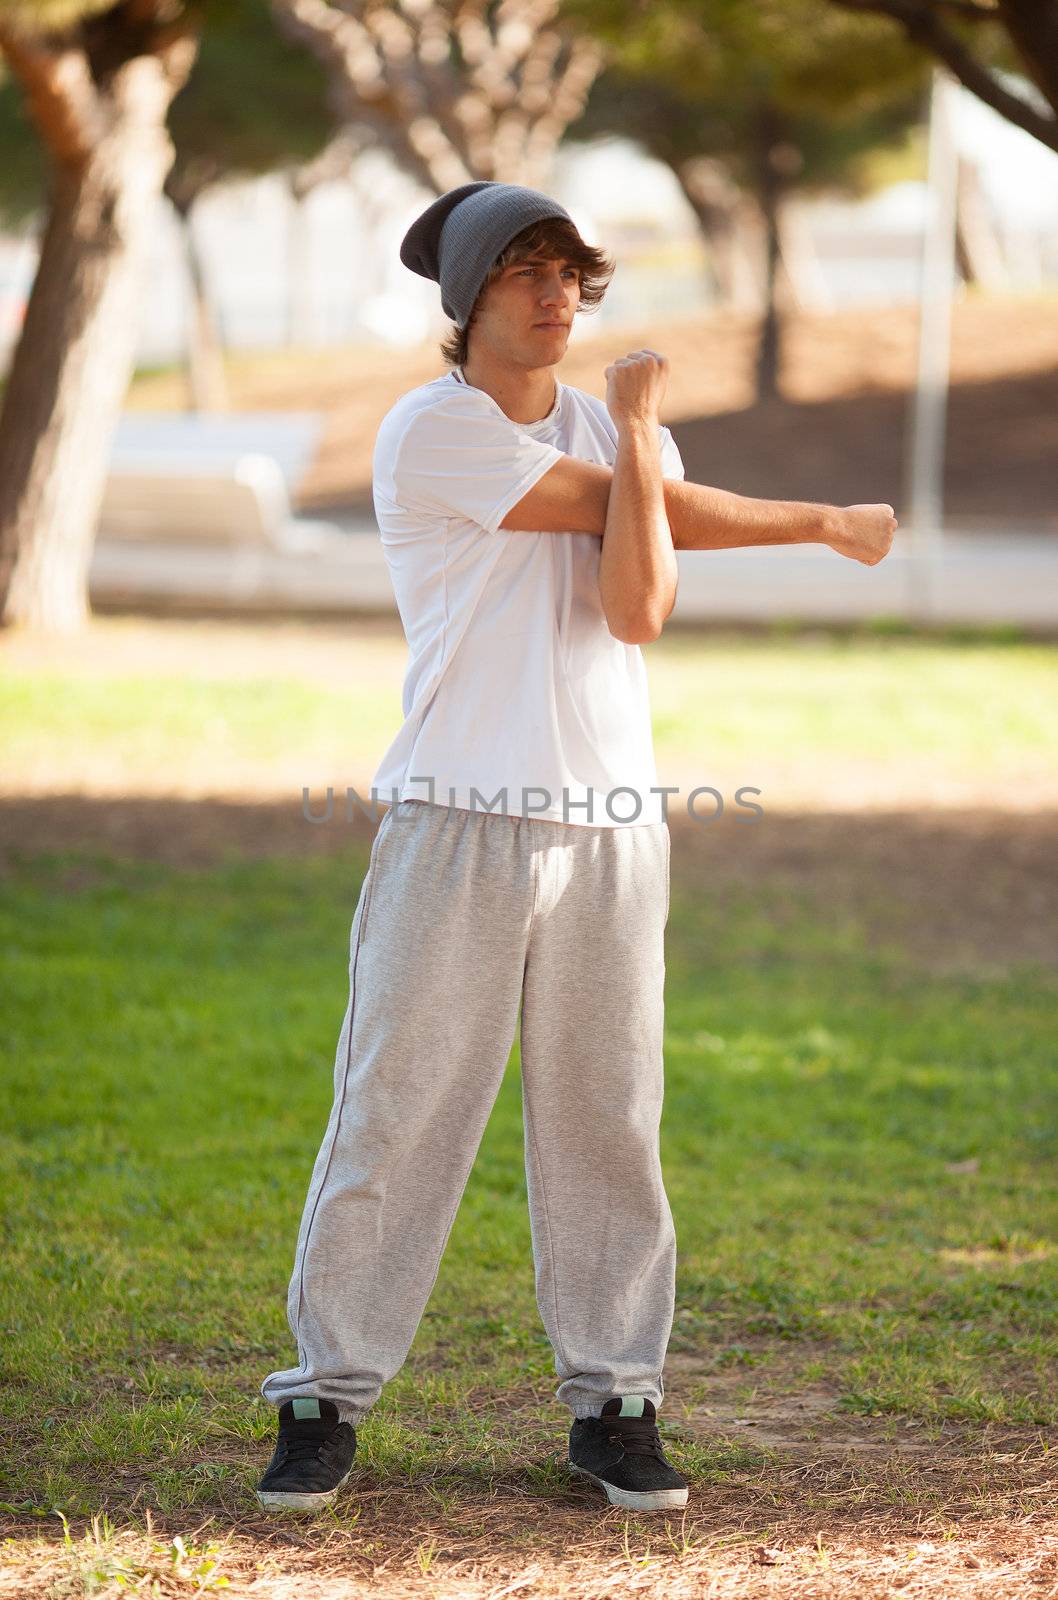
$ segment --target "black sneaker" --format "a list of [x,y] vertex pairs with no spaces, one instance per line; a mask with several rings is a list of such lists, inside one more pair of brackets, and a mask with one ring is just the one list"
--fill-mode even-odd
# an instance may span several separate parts
[[688,1482],[665,1458],[653,1403],[644,1397],[628,1396],[605,1403],[601,1418],[574,1419],[569,1441],[569,1465],[571,1470],[588,1478],[604,1489],[611,1503],[642,1511],[667,1509],[686,1505],[688,1497]]
[[330,1503],[350,1474],[356,1449],[356,1431],[352,1424],[340,1421],[337,1406],[327,1399],[297,1398],[280,1406],[278,1441],[271,1461],[257,1489],[257,1498],[263,1507],[308,1510]]

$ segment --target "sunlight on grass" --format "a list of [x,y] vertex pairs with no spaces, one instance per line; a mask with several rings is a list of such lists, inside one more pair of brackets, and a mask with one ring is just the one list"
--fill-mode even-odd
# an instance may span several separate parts
[[[770,801],[807,795],[825,805],[828,791],[853,781],[864,791],[898,785],[910,794],[936,783],[1028,798],[1033,786],[1055,789],[1053,752],[1058,744],[1058,698],[1053,691],[1053,653],[1046,645],[928,640],[870,634],[785,637],[781,630],[763,639],[740,639],[720,632],[668,633],[646,650],[659,772],[663,781],[714,783],[728,795],[734,780],[760,788]],[[130,668],[124,657],[107,670],[104,649],[91,671],[10,660],[0,685],[0,727],[7,791],[89,790],[134,793],[266,792],[289,795],[300,805],[301,790],[354,787],[365,797],[371,775],[400,725],[405,646],[399,630],[359,642],[354,625],[335,647],[333,670],[323,682],[318,650],[305,671],[294,635],[279,637],[267,668],[238,675],[220,659],[215,674],[208,672],[209,644],[194,649],[197,670]]]

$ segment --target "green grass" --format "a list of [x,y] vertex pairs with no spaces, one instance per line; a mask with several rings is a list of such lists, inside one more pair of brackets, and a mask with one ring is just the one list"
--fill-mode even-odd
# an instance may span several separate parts
[[[0,893],[0,1180],[0,1385],[15,1448],[4,1451],[4,1501],[74,1515],[134,1504],[244,1508],[272,1438],[274,1414],[257,1393],[263,1376],[295,1359],[284,1306],[302,1202],[330,1105],[334,1051],[346,1001],[348,934],[367,854],[353,838],[340,857],[238,861],[195,871],[77,851],[18,855]],[[1044,1427],[1058,1420],[1058,968],[1005,962],[945,975],[923,971],[900,945],[881,946],[853,912],[835,919],[818,894],[775,894],[751,874],[723,888],[675,877],[668,937],[667,1090],[661,1143],[680,1249],[673,1349],[765,1391],[826,1379],[848,1412]],[[1002,778],[1047,771],[1058,737],[1052,649],[1007,638],[926,640],[880,626],[857,634],[746,639],[670,633],[648,652],[660,766],[693,755],[708,783],[710,758],[793,751],[813,772],[854,762]],[[281,658],[264,678],[22,667],[0,682],[0,734],[10,789],[31,771],[76,789],[80,774],[117,767],[135,794],[137,777],[220,771],[233,782],[278,772],[315,784],[335,751],[358,773],[384,748],[397,723],[403,646],[372,643],[371,671],[336,670],[333,684],[297,676]],[[562,1439],[552,1356],[534,1303],[516,1048],[410,1359],[361,1430],[359,1459],[370,1469],[444,1489],[444,1463],[473,1461],[480,1474],[525,1457],[518,1429],[504,1433],[504,1396],[539,1395],[544,1439]],[[735,1470],[753,1450],[683,1441],[679,1460],[704,1479]],[[566,1486],[545,1455],[530,1465],[541,1492]]]
[[[924,776],[996,774],[1007,785],[1051,771],[1058,742],[1058,696],[1054,692],[1054,649],[1050,645],[984,637],[931,639],[892,633],[881,627],[789,637],[781,626],[764,638],[672,631],[646,651],[659,770],[693,767],[708,784],[714,763],[737,767],[754,784],[773,761],[802,763],[810,773],[820,761],[869,772],[914,763]],[[405,646],[396,630],[391,641],[376,644],[367,666],[352,653],[335,665],[333,684],[300,677],[284,662],[284,642],[277,640],[275,673],[243,679],[101,668],[80,676],[61,668],[9,669],[0,681],[0,738],[9,788],[23,772],[56,771],[74,788],[86,770],[116,772],[130,789],[147,777],[153,790],[160,774],[194,772],[231,788],[241,775],[286,786],[354,783],[375,767],[399,726]]]
[[695,631],[669,633],[647,651],[659,764],[680,753],[751,761],[774,751],[803,752],[807,760],[836,755],[847,761],[869,759],[881,764],[918,758],[934,769],[1003,771],[1005,764],[1058,747],[1058,697],[1054,692],[1055,653],[1052,646],[975,636],[932,639],[876,628],[789,635],[777,625],[767,637],[713,640]]
[[[0,919],[6,1083],[0,1151],[5,1189],[1,1321],[5,1412],[24,1444],[6,1455],[5,1501],[81,1514],[126,1499],[139,1482],[162,1511],[247,1494],[274,1422],[256,1387],[266,1373],[294,1359],[283,1306],[301,1204],[330,1103],[333,1053],[345,1003],[347,930],[367,857],[352,845],[344,859],[236,863],[192,873],[160,867],[71,854],[24,858],[7,884]],[[763,890],[725,900],[677,883],[670,920],[664,1161],[681,1250],[673,1349],[700,1351],[703,1372],[732,1366],[767,1384],[770,1367],[834,1379],[847,1410],[1052,1425],[1058,1413],[1058,1178],[1058,1092],[1053,1049],[1058,973],[1037,967],[1011,968],[1002,979],[930,978],[804,906],[802,920],[771,932]],[[500,1448],[482,1419],[457,1408],[469,1390],[503,1394],[530,1381],[546,1397],[557,1380],[533,1299],[515,1051],[411,1358],[362,1431],[361,1460],[386,1473],[427,1473],[453,1446],[451,1425],[479,1431],[483,1472]],[[707,1473],[729,1469],[740,1453],[687,1446],[680,1458]],[[996,1253],[977,1266],[950,1261],[941,1251],[986,1248]],[[435,1407],[446,1413],[438,1433],[411,1424]],[[973,1157],[977,1172],[950,1175],[945,1166]]]

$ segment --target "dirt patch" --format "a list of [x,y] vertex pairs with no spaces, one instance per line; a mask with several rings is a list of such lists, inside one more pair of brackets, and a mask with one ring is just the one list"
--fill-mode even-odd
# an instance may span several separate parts
[[[824,1381],[806,1381],[799,1375],[809,1354],[799,1340],[796,1362],[782,1359],[785,1352],[762,1348],[759,1355],[767,1360],[766,1372],[740,1365],[703,1374],[701,1356],[694,1352],[669,1350],[665,1364],[666,1416],[699,1442],[714,1443],[720,1439],[738,1448],[790,1451],[821,1458],[867,1453],[883,1459],[900,1454],[936,1458],[953,1447],[958,1452],[966,1447],[967,1428],[941,1419],[928,1422],[891,1416],[856,1415],[842,1409],[840,1387]],[[1005,1430],[1022,1443],[1038,1440],[1046,1430]]]
[[[161,1597],[196,1592],[176,1571],[179,1537],[190,1567],[212,1558],[229,1595],[279,1600],[420,1597],[492,1600],[519,1594],[551,1600],[595,1600],[625,1592],[660,1600],[808,1595],[820,1600],[907,1595],[1015,1597],[1052,1595],[1058,1587],[1056,1430],[841,1414],[836,1389],[822,1379],[802,1380],[805,1364],[825,1357],[825,1347],[761,1340],[754,1347],[768,1369],[703,1371],[699,1355],[669,1351],[663,1424],[669,1453],[691,1479],[690,1503],[681,1512],[637,1515],[609,1505],[598,1490],[571,1477],[564,1468],[568,1420],[547,1386],[530,1385],[500,1397],[485,1389],[467,1394],[457,1419],[442,1408],[405,1406],[400,1421],[409,1431],[428,1430],[439,1447],[425,1470],[378,1472],[364,1448],[335,1509],[310,1517],[280,1518],[257,1508],[252,1489],[270,1450],[218,1429],[205,1450],[178,1466],[200,1493],[194,1509],[162,1514],[143,1462],[125,1474],[115,1467],[90,1492],[112,1525],[85,1517],[70,1518],[71,1548],[64,1548],[60,1521],[5,1508],[0,1528],[11,1539],[0,1556],[0,1595],[38,1600],[82,1593],[71,1581],[76,1570],[114,1571],[119,1561]],[[183,1357],[184,1347],[168,1344],[152,1350],[156,1358]],[[34,1448],[28,1428],[16,1447]]]
[[619,1593],[678,1600],[755,1596],[869,1597],[893,1595],[1020,1597],[1053,1595],[1058,1584],[1058,1519],[1054,1514],[1055,1477],[1044,1442],[963,1437],[964,1454],[936,1453],[929,1457],[773,1452],[716,1453],[709,1470],[693,1475],[689,1504],[683,1512],[639,1516],[607,1505],[599,1491],[563,1477],[564,1440],[543,1449],[528,1428],[517,1464],[505,1468],[481,1459],[455,1461],[410,1481],[399,1475],[382,1482],[369,1466],[358,1467],[333,1512],[283,1522],[250,1509],[255,1462],[239,1489],[191,1514],[160,1515],[146,1502],[130,1517],[111,1494],[111,1537],[86,1519],[72,1519],[70,1551],[32,1520],[8,1516],[0,1594],[32,1599],[84,1592],[68,1585],[77,1562],[104,1571],[118,1560],[157,1582],[160,1596],[196,1592],[174,1581],[174,1540],[181,1537],[192,1563],[209,1554],[230,1595],[275,1600],[422,1596],[492,1600],[515,1594],[558,1600],[597,1600]]

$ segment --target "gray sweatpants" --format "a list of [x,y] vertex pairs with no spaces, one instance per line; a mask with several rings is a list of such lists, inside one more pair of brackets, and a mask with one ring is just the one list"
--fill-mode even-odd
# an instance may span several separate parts
[[665,823],[620,827],[589,826],[404,800],[390,806],[379,824],[351,929],[349,1000],[337,1048],[333,1106],[305,1203],[286,1308],[300,1364],[267,1377],[260,1392],[277,1406],[296,1397],[330,1398],[345,1421],[359,1422],[404,1363],[426,1306],[510,1053],[521,1008],[521,1057],[526,1173],[539,1311],[555,1352],[558,1399],[579,1416],[598,1415],[607,1399],[629,1394],[664,1400],[662,1370],[674,1312],[675,1234],[660,1164],[659,1128],[663,1096],[664,931],[669,909],[669,829]]

